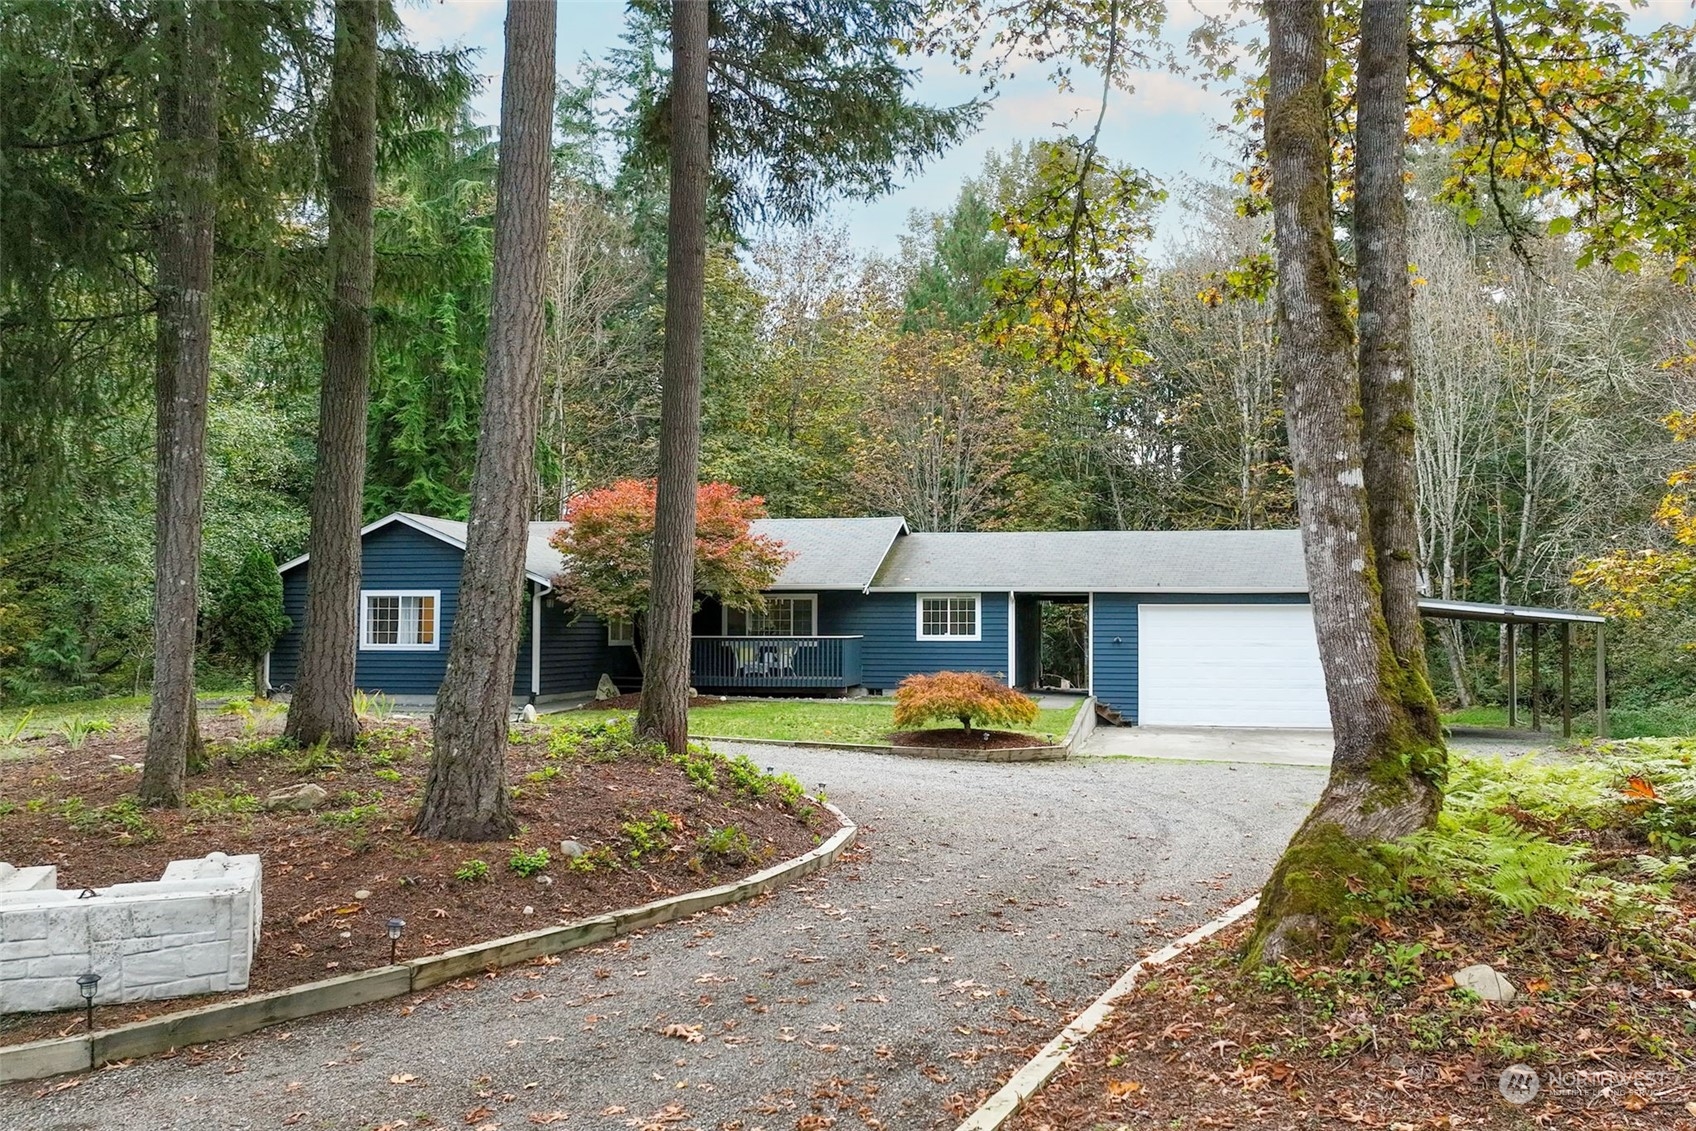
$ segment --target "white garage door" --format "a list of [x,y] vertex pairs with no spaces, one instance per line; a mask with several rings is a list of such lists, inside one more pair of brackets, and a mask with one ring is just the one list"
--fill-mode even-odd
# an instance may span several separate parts
[[1322,669],[1309,605],[1195,605],[1143,604],[1138,608],[1138,720],[1142,725],[1323,728],[1330,726]]

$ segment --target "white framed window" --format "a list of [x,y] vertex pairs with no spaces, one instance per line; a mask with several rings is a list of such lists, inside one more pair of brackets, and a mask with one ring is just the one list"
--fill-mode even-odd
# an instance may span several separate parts
[[634,646],[634,634],[633,623],[629,618],[617,617],[606,620],[606,641],[609,646]]
[[361,650],[439,650],[438,613],[440,602],[440,590],[362,590],[361,595]]
[[975,593],[954,594],[920,594],[917,599],[917,640],[931,640],[976,641],[981,639],[980,595]]
[[764,612],[724,608],[723,635],[770,636],[817,636],[817,598],[815,594],[787,594],[782,596],[766,595]]

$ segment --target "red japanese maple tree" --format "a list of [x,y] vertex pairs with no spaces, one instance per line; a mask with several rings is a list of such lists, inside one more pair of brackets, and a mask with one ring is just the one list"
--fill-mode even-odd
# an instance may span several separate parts
[[[639,629],[648,607],[657,484],[651,480],[626,479],[570,498],[562,526],[549,540],[567,559],[566,569],[553,580],[557,594],[574,607],[609,620],[629,620]],[[699,485],[697,492],[694,584],[698,595],[713,597],[730,608],[763,610],[762,591],[770,587],[793,556],[778,540],[753,533],[750,524],[766,515],[763,498],[743,495],[735,485],[719,482]]]

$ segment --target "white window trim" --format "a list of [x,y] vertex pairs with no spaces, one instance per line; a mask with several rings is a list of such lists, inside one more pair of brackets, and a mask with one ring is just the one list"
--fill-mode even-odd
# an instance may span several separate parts
[[[797,601],[806,600],[810,608],[810,630],[805,633],[797,633],[796,636],[814,637],[818,636],[818,593],[784,592],[782,593],[766,593],[765,598]],[[721,606],[721,636],[730,636],[728,620],[730,608]]]
[[[975,592],[935,592],[917,594],[915,603],[916,625],[916,639],[920,641],[951,642],[969,642],[982,641],[983,615],[982,594]],[[968,599],[973,602],[975,611],[974,620],[976,631],[971,635],[951,634],[931,635],[924,632],[924,603],[928,600],[942,600],[947,599]]]
[[[362,589],[360,593],[360,651],[375,651],[390,652],[395,651],[428,652],[439,651],[441,646],[442,603],[440,590]],[[371,644],[369,637],[369,599],[373,597],[426,597],[433,598],[435,622],[433,626],[432,642],[428,644]]]
[[[634,622],[627,618],[610,618],[605,621],[606,631],[606,642],[608,647],[634,647]],[[622,636],[616,635],[614,631],[616,625],[624,625],[625,631]]]

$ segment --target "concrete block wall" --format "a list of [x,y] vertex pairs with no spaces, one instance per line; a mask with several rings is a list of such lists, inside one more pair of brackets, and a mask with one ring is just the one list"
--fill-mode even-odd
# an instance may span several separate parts
[[200,860],[172,861],[159,881],[118,884],[79,892],[44,885],[17,891],[0,886],[0,1013],[48,1011],[80,1007],[83,1003],[75,978],[89,970],[100,976],[96,1004],[153,1000],[246,988],[261,921],[261,865],[258,855],[228,856],[215,852]]

